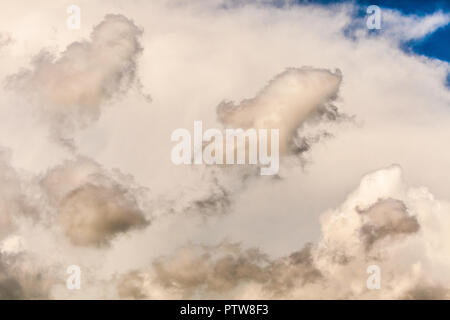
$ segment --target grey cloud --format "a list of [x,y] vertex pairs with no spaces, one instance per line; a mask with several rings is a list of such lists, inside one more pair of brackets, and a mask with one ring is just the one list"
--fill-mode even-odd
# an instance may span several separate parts
[[88,184],[69,193],[61,202],[58,209],[59,219],[63,227],[66,234],[75,245],[95,245],[100,246],[106,244],[116,235],[132,229],[147,227],[148,222],[134,200],[127,197],[126,191],[118,186],[112,187],[106,187],[90,185]]
[[29,268],[24,265],[24,257],[20,255],[8,255],[0,253],[0,300],[36,299],[49,299],[50,289],[55,280],[48,276],[49,275],[37,268]]
[[[314,232],[317,211],[334,204],[355,181],[355,176],[395,160],[407,167],[409,181],[422,181],[441,196],[448,194],[446,163],[449,157],[442,143],[448,135],[446,113],[448,94],[442,82],[447,73],[446,65],[402,53],[390,32],[386,37],[366,37],[366,32],[356,34],[355,43],[341,35],[352,19],[353,5],[335,7],[297,6],[289,10],[249,5],[240,7],[241,0],[228,3],[234,10],[222,10],[229,1],[179,1],[180,7],[163,1],[139,2],[125,10],[151,31],[145,39],[155,51],[143,63],[156,69],[144,72],[145,82],[155,84],[159,104],[155,112],[130,114],[122,129],[133,127],[121,136],[117,124],[128,110],[122,109],[83,136],[74,137],[74,127],[83,127],[98,119],[107,105],[136,85],[141,30],[127,18],[112,14],[96,27],[89,40],[75,43],[59,54],[40,53],[29,68],[6,79],[12,91],[2,96],[5,124],[1,137],[21,153],[16,162],[37,171],[33,156],[41,152],[55,159],[61,156],[38,144],[21,148],[27,138],[41,133],[25,119],[33,112],[46,119],[58,140],[67,146],[79,141],[80,147],[105,161],[105,165],[119,164],[174,202],[156,204],[158,212],[194,212],[206,215],[228,211],[246,176],[245,169],[233,176],[227,168],[218,175],[197,174],[192,180],[184,171],[167,169],[156,151],[165,149],[158,133],[212,111],[207,107],[222,97],[246,94],[263,73],[301,61],[316,65],[343,67],[345,84],[340,73],[314,68],[289,69],[276,77],[256,97],[237,103],[225,102],[216,109],[221,124],[232,127],[280,127],[283,153],[292,159],[314,150],[317,164],[309,175],[290,170],[284,184],[272,189],[274,180],[258,178],[258,186],[239,199],[246,205],[228,219],[213,216],[215,227],[197,225],[198,220],[174,215],[142,233],[133,231],[147,226],[151,213],[144,204],[146,191],[124,177],[92,160],[79,158],[51,169],[41,178],[38,192],[31,197],[27,178],[11,167],[9,160],[0,161],[0,220],[0,244],[12,234],[29,241],[22,260],[14,260],[0,254],[0,294],[6,298],[48,297],[48,276],[36,266],[59,266],[65,262],[85,264],[83,271],[92,267],[93,291],[82,289],[76,297],[115,297],[108,289],[115,284],[109,276],[114,272],[125,273],[117,287],[120,297],[149,298],[312,298],[349,299],[449,298],[450,279],[445,271],[450,269],[449,204],[435,198],[424,188],[403,188],[388,169],[369,175],[342,205],[321,215],[321,239],[282,258],[265,255],[263,249],[279,252],[291,246],[293,233],[276,233],[302,219],[309,228],[298,228],[300,242]],[[16,16],[0,10],[3,20],[20,42],[18,46],[0,47],[0,58],[13,70],[37,45],[61,46],[67,34],[21,27],[22,17],[36,17],[36,7],[28,3]],[[346,110],[352,110],[369,125],[362,130],[335,140],[331,148],[313,148],[334,135],[331,126],[350,119],[343,114],[336,94],[341,90]],[[402,19],[402,15],[388,13],[394,23],[392,30],[408,31],[405,40],[430,33],[443,19]],[[211,242],[228,233],[245,242],[263,244],[268,247],[248,249],[227,243],[216,246],[187,245],[176,252],[170,251],[190,240]],[[382,272],[382,290],[367,290],[367,265],[378,264]],[[30,199],[42,200],[37,210],[50,218],[35,225],[15,221],[36,213]],[[26,115],[14,114],[16,96],[26,97]],[[139,158],[122,154],[122,145],[136,142]],[[275,222],[273,231],[260,236],[262,220]],[[86,9],[97,16],[105,6],[86,2]],[[54,19],[52,10],[38,10],[40,19]],[[71,242],[87,248],[75,248],[60,240],[60,229]],[[66,288],[55,287],[54,298],[67,297]],[[249,203],[268,195],[267,200],[251,208]],[[279,194],[287,195],[283,199],[264,206]],[[107,7],[120,12],[121,1]],[[26,251],[37,254],[37,262]],[[224,182],[229,174],[233,183]],[[163,254],[155,263],[150,259]],[[279,4],[284,1],[259,1]],[[142,133],[150,139],[139,140]],[[407,77],[414,70],[416,77]],[[15,140],[25,131],[24,138]]]
[[141,272],[137,271],[133,271],[121,276],[118,281],[117,289],[119,297],[126,299],[145,299],[146,296],[142,289],[142,285],[144,281],[144,278]]
[[16,279],[12,278],[6,278],[0,280],[0,300],[15,300],[24,297],[23,290],[20,284]]
[[16,90],[39,105],[40,110],[44,111],[42,115],[50,120],[55,131],[60,139],[67,139],[66,133],[76,127],[82,127],[99,118],[101,111],[101,105],[109,101],[115,96],[128,90],[136,81],[137,56],[143,51],[138,39],[143,32],[129,19],[121,15],[106,15],[104,20],[93,29],[91,39],[70,44],[60,56],[56,57],[49,52],[43,51],[32,60],[32,70],[25,70],[11,76],[7,79],[8,87]]
[[6,46],[7,46],[13,42],[12,38],[11,37],[11,36],[0,33],[0,48]]
[[202,250],[202,248],[190,247],[182,248],[174,257],[167,259],[162,259],[154,263],[154,267],[156,272],[158,281],[165,287],[172,287],[183,288],[187,290],[206,286],[207,290],[218,291],[227,290],[237,285],[240,281],[251,280],[259,281],[263,279],[262,266],[258,265],[265,262],[265,257],[257,250],[250,250],[242,252],[239,246],[231,244],[224,244],[216,248]]
[[57,219],[66,234],[73,244],[83,246],[105,246],[116,236],[127,231],[146,227],[150,222],[143,209],[146,190],[141,188],[117,171],[115,175],[105,170],[95,162],[86,158],[79,158],[73,161],[68,161],[50,170],[41,178],[41,183],[52,205],[56,208],[58,217]]
[[330,118],[339,116],[337,111],[326,106],[336,99],[342,78],[341,72],[338,70],[334,73],[328,70],[308,67],[290,68],[275,77],[253,98],[245,100],[237,105],[231,102],[223,102],[217,108],[218,119],[225,125],[240,128],[253,128],[280,129],[280,154],[286,154],[291,152],[292,144],[296,131],[309,117],[316,117],[319,113]]
[[365,210],[356,209],[367,221],[361,226],[361,235],[363,238],[367,248],[369,249],[378,241],[387,237],[392,236],[405,235],[417,232],[420,227],[416,217],[409,215],[407,208],[403,202],[395,199],[383,199],[385,200],[380,200],[367,209]]
[[[216,109],[219,121],[225,126],[230,127],[247,129],[251,128],[260,129],[272,128],[280,130],[280,151],[281,155],[292,154],[303,154],[310,150],[313,144],[333,136],[329,131],[329,124],[352,120],[353,118],[342,113],[331,103],[336,99],[342,78],[341,72],[337,69],[334,73],[328,70],[308,67],[301,68],[290,68],[277,75],[253,98],[247,99],[236,105],[232,102],[226,101],[218,105]],[[225,166],[221,166],[224,172],[207,171],[212,174],[211,190],[208,194],[201,198],[193,200],[187,207],[187,212],[192,210],[208,215],[226,212],[231,207],[234,193],[243,187],[243,182],[255,172],[251,166],[241,168],[241,170],[232,170]],[[236,178],[231,188],[223,183],[225,174]]]
[[327,102],[317,107],[298,128],[292,140],[293,142],[291,146],[290,152],[298,155],[303,162],[307,162],[307,160],[302,156],[309,151],[310,151],[313,145],[320,142],[334,137],[333,129],[337,125],[344,122],[355,123],[355,116],[350,116],[340,111],[336,106],[329,102]]
[[[166,290],[173,290],[182,298],[189,298],[209,296],[228,296],[239,287],[246,284],[253,283],[258,285],[273,298],[282,296],[294,286],[316,281],[321,278],[321,274],[314,266],[309,245],[302,250],[294,253],[287,257],[273,260],[256,248],[244,249],[238,244],[225,242],[215,247],[196,246],[192,245],[180,248],[174,255],[157,260],[153,265],[152,274],[154,285],[160,286]],[[118,282],[118,292],[122,298],[153,298],[151,289],[144,284],[145,272],[135,271],[123,276]]]
[[[279,258],[271,258],[258,248],[243,249],[240,244],[225,242],[217,246],[207,246],[191,245],[182,247],[173,254],[159,258],[147,269],[138,270],[124,275],[117,281],[117,290],[122,298],[143,298],[152,299],[160,297],[182,298],[212,298],[237,299],[249,297],[261,299],[315,299],[319,298],[340,299],[392,298],[415,299],[438,299],[448,297],[448,286],[428,276],[423,269],[427,267],[430,251],[426,256],[418,255],[412,264],[409,259],[411,252],[417,245],[412,235],[418,235],[419,228],[426,228],[419,234],[424,237],[429,231],[427,223],[435,223],[422,221],[424,225],[419,224],[420,219],[409,212],[409,205],[414,209],[420,208],[424,215],[429,213],[424,204],[432,198],[423,190],[406,189],[401,179],[400,167],[393,166],[365,176],[360,185],[340,207],[324,216],[322,220],[322,237],[317,244],[309,244],[287,256]],[[378,264],[382,271],[382,290],[368,290],[366,283],[368,276],[365,269],[372,264]],[[409,194],[409,198],[399,200],[392,197],[377,198],[384,192],[390,194]],[[441,206],[430,205],[433,210]]]

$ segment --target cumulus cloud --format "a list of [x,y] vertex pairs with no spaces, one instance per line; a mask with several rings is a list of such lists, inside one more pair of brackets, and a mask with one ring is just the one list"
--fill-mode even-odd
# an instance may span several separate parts
[[[8,89],[0,88],[0,143],[13,150],[12,156],[0,151],[0,298],[247,298],[430,299],[450,298],[448,214],[448,189],[450,152],[442,145],[449,135],[450,119],[448,112],[450,93],[443,83],[449,69],[448,63],[403,53],[400,49],[402,42],[423,37],[446,23],[448,16],[438,13],[428,17],[407,16],[383,9],[382,32],[371,32],[361,23],[350,40],[345,32],[355,18],[356,4],[326,6],[261,0],[256,5],[238,1],[152,1],[123,5],[118,1],[79,1],[83,13],[80,31],[67,30],[60,13],[55,13],[53,0],[34,3],[18,0],[0,12],[0,28],[15,40],[0,48],[1,76]],[[247,167],[174,166],[170,159],[170,133],[177,128],[189,128],[196,119],[214,127],[279,128],[285,170],[282,178],[260,179]],[[70,293],[64,286],[67,265],[78,264],[83,271],[82,290]],[[367,266],[376,264],[381,268],[381,290],[367,290]],[[152,89],[152,108],[131,90],[141,82]],[[400,163],[405,173],[397,165],[366,175],[356,189],[354,185],[363,174],[391,163]],[[346,131],[343,121],[354,120],[346,114],[354,114],[360,126]],[[299,166],[296,159],[308,156],[314,161],[307,168]],[[44,48],[53,48],[34,57],[31,68],[23,69],[30,62],[30,55]],[[56,134],[59,144],[48,138],[47,126]],[[61,147],[61,141],[77,147],[75,152]],[[239,103],[227,101],[216,107],[224,97]],[[426,185],[431,191],[409,185]],[[122,107],[103,109],[108,104]],[[35,122],[36,116],[48,121]],[[105,15],[116,11],[124,15]]]
[[390,199],[383,199],[385,200],[380,200],[366,210],[360,210],[359,213],[368,221],[361,227],[361,234],[363,237],[367,247],[370,248],[377,241],[389,236],[394,236],[404,234],[414,233],[418,231],[419,225],[416,218],[408,215],[407,209],[404,203],[398,200]]
[[[434,268],[449,268],[450,261],[439,256],[450,246],[444,227],[436,230],[437,225],[443,226],[449,222],[449,217],[444,214],[449,207],[448,203],[436,200],[426,189],[408,187],[402,180],[400,167],[394,166],[366,175],[360,185],[340,207],[322,215],[322,237],[316,245],[308,244],[302,249],[282,258],[272,259],[255,248],[243,249],[237,244],[223,243],[216,247],[192,246],[183,247],[174,254],[155,261],[150,270],[135,271],[124,276],[118,283],[118,291],[124,298],[157,298],[166,297],[189,298],[260,298],[317,299],[323,298],[342,299],[375,298],[392,299],[447,298],[450,293],[450,279],[445,275],[433,273]],[[369,290],[366,286],[367,266],[377,264],[382,272],[382,290]],[[435,237],[436,245],[430,245],[429,238]]]
[[[420,287],[431,291],[435,287],[443,286],[441,298],[448,298],[450,286],[447,278],[433,272],[433,268],[448,268],[448,262],[437,257],[442,249],[450,244],[441,230],[435,230],[435,224],[448,224],[448,217],[441,214],[448,209],[448,202],[436,200],[427,189],[410,187],[403,181],[401,167],[392,166],[367,175],[362,180],[359,186],[338,209],[329,212],[322,217],[322,236],[318,246],[315,260],[319,269],[329,278],[332,285],[337,291],[333,293],[333,297],[352,298],[373,298],[396,299],[404,298]],[[382,289],[376,292],[367,290],[365,280],[367,279],[366,268],[371,264],[379,265],[382,273]],[[440,238],[442,247],[430,245],[430,236]],[[344,289],[344,281],[348,281],[351,285]]]
[[10,36],[6,35],[0,33],[0,48],[4,46],[6,46],[12,43],[12,38]]
[[[302,164],[306,163],[304,153],[309,151],[314,144],[333,136],[332,131],[338,124],[344,121],[352,121],[353,118],[339,111],[333,102],[337,98],[340,85],[342,81],[342,73],[338,70],[332,72],[328,70],[308,67],[290,68],[277,75],[253,98],[244,100],[237,105],[230,101],[225,101],[218,105],[216,109],[219,121],[225,128],[248,129],[280,129],[280,154],[285,156],[294,154],[299,156]],[[195,195],[192,191],[181,210],[198,213],[208,216],[225,213],[229,211],[233,201],[233,196],[243,189],[245,183],[248,178],[257,174],[258,169],[249,165],[238,168],[231,166],[220,166],[216,169],[205,168],[203,172],[203,184],[207,186],[207,192]],[[236,158],[238,145],[224,137],[227,135],[223,132],[223,163],[226,163],[228,143],[235,147],[234,153]],[[249,142],[245,141],[246,154],[246,163],[249,163]],[[270,136],[267,141],[269,150],[271,149]],[[178,204],[183,201],[176,195]],[[207,146],[205,141],[203,148]]]
[[43,51],[32,60],[32,70],[24,70],[9,77],[7,85],[24,95],[30,97],[32,102],[36,102],[44,112],[44,116],[50,118],[58,133],[68,129],[65,127],[82,126],[100,117],[101,105],[122,92],[126,92],[136,81],[137,56],[143,51],[139,41],[142,31],[131,20],[122,15],[114,15],[110,14],[105,17],[103,21],[94,28],[91,34],[91,39],[72,43],[57,57],[47,51]]
[[305,67],[299,69],[291,68],[276,76],[256,97],[242,101],[238,106],[230,102],[224,102],[217,107],[218,119],[226,126],[231,126],[235,128],[274,129],[280,129],[280,154],[289,154],[296,129],[315,111],[319,109],[326,111],[325,105],[336,99],[342,78],[341,72],[337,69],[334,73],[328,70]]
[[114,179],[114,174],[110,174],[93,161],[85,158],[79,158],[73,161],[67,161],[63,164],[52,169],[41,179],[41,184],[46,192],[50,201],[57,209],[57,219],[64,232],[73,244],[81,246],[103,246],[109,244],[110,240],[119,234],[132,230],[146,227],[149,223],[140,201],[146,191],[141,188],[132,185],[133,181],[117,172]]
[[18,254],[9,254],[1,251],[0,256],[0,300],[34,299],[48,299],[50,295],[50,291],[56,280],[46,272],[38,267],[34,266],[29,262],[33,260],[29,257]]

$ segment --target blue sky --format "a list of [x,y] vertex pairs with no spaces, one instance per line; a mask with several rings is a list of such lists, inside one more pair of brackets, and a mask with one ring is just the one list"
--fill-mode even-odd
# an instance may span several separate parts
[[[450,62],[450,23],[422,39],[409,41],[402,46],[404,51],[429,57],[445,61]],[[369,0],[349,0],[348,2],[356,3],[362,6],[377,5],[382,8],[388,8],[397,10],[407,15],[415,15],[422,16],[439,11],[444,12],[450,12],[450,0],[435,0],[431,1],[423,0],[385,0],[381,1]],[[298,0],[299,3],[314,3],[327,4],[342,3],[342,1],[332,0]],[[447,78],[447,84],[450,88],[450,73]],[[366,14],[362,9],[358,14],[362,16]]]

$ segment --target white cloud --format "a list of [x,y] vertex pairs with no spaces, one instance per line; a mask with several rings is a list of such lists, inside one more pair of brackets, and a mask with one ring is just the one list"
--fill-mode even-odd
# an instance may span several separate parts
[[447,25],[450,21],[450,14],[438,12],[421,17],[413,15],[407,16],[402,16],[399,12],[390,10],[384,9],[382,14],[383,24],[383,30],[390,36],[398,37],[399,39],[404,41],[411,40],[416,40],[424,37],[434,32],[438,29]]
[[[449,270],[450,261],[445,254],[450,248],[450,243],[446,228],[450,221],[447,213],[450,208],[450,203],[437,200],[424,188],[410,188],[403,180],[400,166],[392,166],[364,176],[358,188],[348,196],[347,200],[337,208],[328,212],[321,217],[322,234],[319,242],[313,245],[309,244],[285,257],[273,260],[256,248],[244,250],[237,244],[223,243],[216,247],[186,246],[172,254],[155,260],[150,268],[129,273],[118,281],[118,293],[125,298],[202,298],[243,299],[248,298],[271,299],[275,298],[294,299],[324,298],[333,299],[444,299],[450,297],[450,278],[443,270]],[[374,264],[381,268],[381,290],[371,290],[365,286],[369,276],[366,272],[367,267]]]

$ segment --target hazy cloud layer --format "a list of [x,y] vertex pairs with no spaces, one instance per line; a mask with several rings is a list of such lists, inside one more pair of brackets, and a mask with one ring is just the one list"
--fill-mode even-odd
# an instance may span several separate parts
[[55,284],[54,280],[47,270],[34,266],[32,260],[28,257],[24,257],[19,254],[10,253],[2,250],[0,252],[0,300],[6,300],[29,299],[48,299],[50,294],[51,286]]
[[92,160],[81,158],[74,161],[67,161],[63,164],[50,170],[42,180],[41,184],[47,192],[49,199],[57,209],[58,220],[66,234],[75,245],[90,246],[90,245],[99,246],[106,245],[116,235],[133,229],[146,227],[149,223],[144,214],[136,197],[140,197],[145,190],[138,188],[131,188],[114,179],[113,175],[108,173]]

